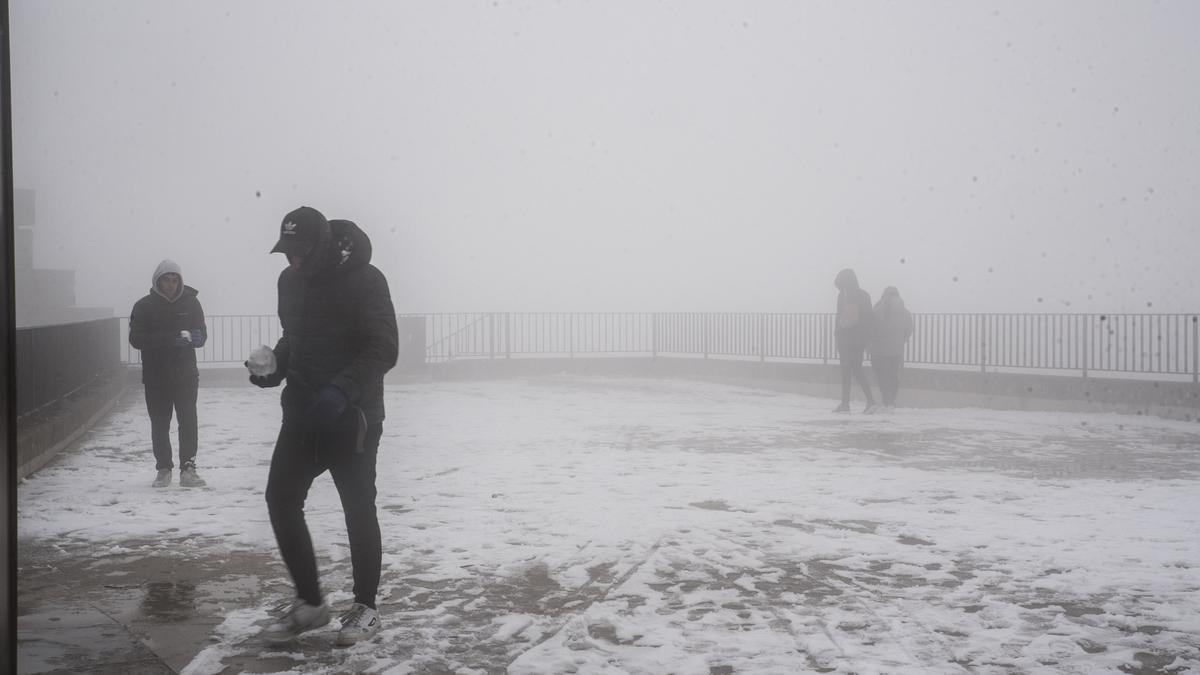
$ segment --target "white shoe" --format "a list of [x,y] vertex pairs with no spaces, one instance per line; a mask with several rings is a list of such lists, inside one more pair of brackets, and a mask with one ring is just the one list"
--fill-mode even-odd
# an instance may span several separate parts
[[270,643],[279,644],[290,642],[306,631],[322,627],[329,623],[330,615],[328,606],[324,603],[318,606],[311,605],[298,598],[293,601],[290,608],[278,620],[267,627],[261,635],[264,640]]
[[336,641],[337,646],[350,646],[360,641],[368,640],[378,633],[381,624],[377,610],[368,607],[360,603],[354,603],[350,609],[340,617],[341,625]]
[[869,414],[867,415],[875,414],[881,410],[880,406],[874,403],[871,403],[866,406],[863,411],[863,414]]
[[167,487],[171,484],[172,478],[172,469],[162,469],[157,472],[156,479],[152,482],[152,487],[159,488]]

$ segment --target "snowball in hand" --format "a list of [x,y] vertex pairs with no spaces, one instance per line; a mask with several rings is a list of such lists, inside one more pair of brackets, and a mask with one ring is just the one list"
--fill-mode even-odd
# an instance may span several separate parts
[[275,372],[277,368],[276,358],[271,348],[265,345],[262,345],[252,351],[246,363],[247,367],[251,373],[257,376],[264,376],[269,375]]

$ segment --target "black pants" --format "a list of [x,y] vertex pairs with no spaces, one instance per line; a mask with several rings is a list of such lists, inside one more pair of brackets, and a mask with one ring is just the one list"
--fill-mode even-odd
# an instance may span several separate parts
[[872,368],[876,375],[880,390],[883,406],[894,406],[898,394],[900,373],[902,362],[902,356],[882,356],[872,355]]
[[874,404],[874,398],[868,381],[862,367],[865,349],[865,345],[852,342],[846,342],[838,341],[837,346],[840,361],[841,379],[841,401],[844,406],[849,404],[851,391],[852,379],[858,382],[864,393],[868,405]]
[[382,422],[367,427],[361,453],[355,451],[357,436],[354,431],[319,435],[304,429],[303,420],[289,421],[285,416],[272,459],[266,491],[266,498],[270,519],[282,557],[295,584],[297,595],[309,604],[318,605],[322,602],[316,558],[304,515],[305,500],[314,479],[328,469],[333,479],[341,501],[350,545],[355,601],[374,608],[381,572],[381,539],[375,503],[376,455],[382,432]]
[[198,426],[196,409],[198,389],[198,375],[194,373],[172,373],[165,376],[148,378],[144,381],[145,397],[150,418],[152,447],[156,462],[156,469],[174,469],[170,430],[173,413],[178,417],[179,453],[180,467],[194,462],[198,444]]

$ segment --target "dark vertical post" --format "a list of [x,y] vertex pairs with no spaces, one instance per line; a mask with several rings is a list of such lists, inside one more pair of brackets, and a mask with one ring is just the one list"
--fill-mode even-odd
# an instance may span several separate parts
[[3,611],[0,615],[0,670],[17,673],[16,644],[16,554],[16,493],[17,449],[16,434],[15,275],[14,249],[15,241],[12,139],[10,44],[9,35],[9,3],[4,1],[0,5],[0,119],[0,149],[3,179],[2,209],[3,229],[0,271],[0,288],[3,294],[4,326],[0,338],[0,380],[3,384],[3,421],[0,426],[4,439],[3,485],[4,501],[4,522],[0,558],[4,578],[1,590]]

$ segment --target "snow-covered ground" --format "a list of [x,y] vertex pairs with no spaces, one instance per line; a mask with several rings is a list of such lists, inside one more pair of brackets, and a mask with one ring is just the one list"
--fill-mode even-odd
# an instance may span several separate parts
[[[275,598],[233,607],[183,672],[208,675],[266,658],[294,673],[374,672],[391,673],[1011,673],[1200,672],[1200,425],[1138,416],[902,408],[890,416],[833,415],[831,400],[690,381],[567,377],[388,386],[388,421],[378,461],[379,508],[385,553],[380,599],[385,625],[378,640],[348,649],[328,649],[332,625],[289,650],[266,650],[254,638]],[[48,466],[19,487],[19,536],[24,540],[85,542],[100,554],[171,555],[180,561],[236,551],[275,551],[262,494],[279,417],[278,390],[201,389],[201,471],[210,488],[155,490],[144,407],[126,404],[91,434],[84,446]],[[321,557],[324,588],[336,607],[350,603],[349,563],[342,516],[331,480],[318,478],[308,503],[309,524]],[[281,566],[258,572],[283,582]]]

